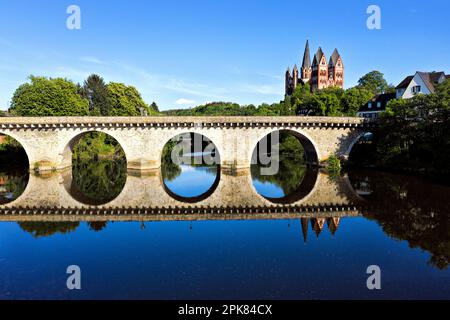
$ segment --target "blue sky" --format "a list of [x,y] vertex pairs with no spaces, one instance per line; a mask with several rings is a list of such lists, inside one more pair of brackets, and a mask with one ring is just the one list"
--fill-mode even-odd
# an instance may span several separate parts
[[[441,70],[450,73],[450,22],[450,2],[446,0],[399,0],[395,1],[381,0],[302,1],[262,0],[189,0],[182,1],[93,0],[32,0],[1,1],[0,8],[0,109],[6,109],[15,89],[31,74],[54,77],[59,76],[80,82],[91,73],[98,73],[108,81],[122,82],[136,86],[148,103],[156,101],[161,109],[188,107],[210,101],[231,101],[243,104],[280,101],[284,93],[284,73],[287,67],[300,63],[306,39],[310,40],[311,49],[315,52],[320,44],[328,58],[335,46],[340,50],[346,68],[345,87],[354,86],[361,75],[374,69],[382,71],[390,83],[397,84],[405,76],[418,70],[425,71]],[[371,3],[381,7],[382,30],[368,30],[366,9]],[[67,6],[77,4],[81,10],[81,30],[66,29]]]

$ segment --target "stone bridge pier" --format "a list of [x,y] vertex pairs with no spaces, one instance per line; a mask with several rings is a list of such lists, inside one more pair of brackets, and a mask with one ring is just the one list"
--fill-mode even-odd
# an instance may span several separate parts
[[222,168],[226,170],[247,170],[250,166],[253,152],[258,142],[271,133],[281,130],[292,132],[300,141],[305,149],[307,161],[316,164],[321,164],[333,155],[343,158],[347,158],[353,146],[361,136],[370,130],[374,123],[367,119],[358,118],[334,117],[43,117],[37,118],[23,117],[19,118],[5,117],[0,119],[0,134],[9,135],[21,143],[27,154],[31,170],[40,171],[62,170],[72,166],[72,149],[85,133],[96,131],[105,133],[116,139],[122,147],[126,156],[128,169],[132,171],[159,171],[163,147],[169,140],[180,134],[193,132],[205,136],[213,142],[219,154]]

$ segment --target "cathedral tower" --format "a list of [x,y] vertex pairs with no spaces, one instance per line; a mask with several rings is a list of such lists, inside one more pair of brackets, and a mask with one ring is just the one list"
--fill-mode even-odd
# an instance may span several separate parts
[[320,46],[314,57],[312,65],[312,70],[311,89],[313,92],[328,87],[328,66],[327,62],[326,57]]
[[308,83],[310,86],[311,92],[334,86],[342,88],[344,87],[344,65],[341,56],[336,48],[333,52],[328,63],[325,55],[320,46],[315,55],[311,64],[309,41],[307,40],[305,47],[301,68],[299,71],[296,64],[294,67],[292,75],[288,67],[285,78],[285,94],[289,96],[293,94],[298,85],[304,85]]
[[335,49],[329,61],[328,67],[329,81],[329,85],[332,86],[336,86],[342,88],[343,88],[344,80],[344,67],[341,56],[340,55],[337,49]]
[[303,83],[307,83],[310,81],[311,77],[312,70],[311,65],[310,52],[309,45],[309,41],[307,40],[304,53],[302,66],[301,71],[301,81],[302,79]]

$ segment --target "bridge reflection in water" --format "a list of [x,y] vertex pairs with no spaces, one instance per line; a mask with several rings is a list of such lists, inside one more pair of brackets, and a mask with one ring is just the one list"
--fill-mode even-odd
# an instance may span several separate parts
[[[325,223],[325,218],[339,218],[345,216],[360,216],[358,209],[363,200],[353,191],[347,176],[332,179],[324,173],[314,170],[309,170],[297,192],[282,200],[262,197],[255,189],[250,174],[231,175],[221,172],[208,192],[199,197],[189,198],[178,197],[166,187],[160,174],[142,176],[128,175],[123,190],[114,200],[102,205],[92,205],[83,203],[83,198],[73,183],[71,172],[55,173],[44,176],[30,175],[28,184],[22,195],[17,199],[0,207],[0,220],[7,221],[147,221],[174,220],[273,219],[315,218],[314,227],[321,229]],[[333,228],[337,228],[338,220],[333,220]]]

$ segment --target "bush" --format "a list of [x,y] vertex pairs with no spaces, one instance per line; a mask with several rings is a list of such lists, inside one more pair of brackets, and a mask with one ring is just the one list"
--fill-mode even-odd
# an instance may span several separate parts
[[329,157],[327,165],[327,171],[328,171],[330,175],[339,175],[341,170],[341,162],[339,158],[334,155],[333,155]]

